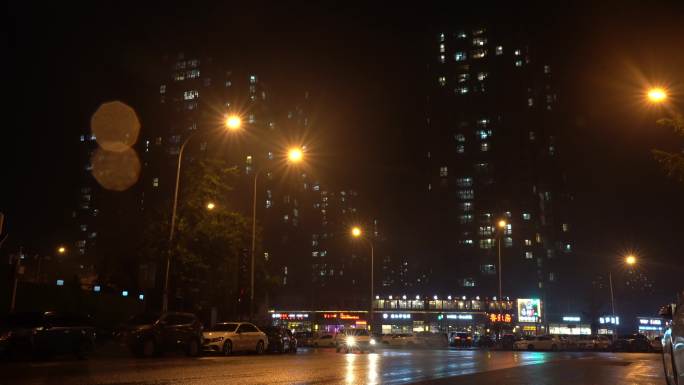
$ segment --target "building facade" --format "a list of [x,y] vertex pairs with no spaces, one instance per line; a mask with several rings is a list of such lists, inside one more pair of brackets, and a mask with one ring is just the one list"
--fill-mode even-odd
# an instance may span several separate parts
[[[557,113],[559,100],[554,85],[553,64],[548,53],[527,34],[502,26],[450,26],[434,31],[430,39],[424,148],[425,189],[427,206],[426,214],[431,242],[427,249],[439,260],[441,285],[458,287],[467,293],[485,293],[494,297],[498,292],[498,274],[501,269],[503,296],[545,298],[552,293],[560,280],[558,260],[571,258],[573,247],[567,214],[570,197],[564,189],[564,176],[559,166],[557,136],[559,121]],[[506,221],[503,229],[498,226],[499,221]],[[502,263],[499,268],[499,249]]]

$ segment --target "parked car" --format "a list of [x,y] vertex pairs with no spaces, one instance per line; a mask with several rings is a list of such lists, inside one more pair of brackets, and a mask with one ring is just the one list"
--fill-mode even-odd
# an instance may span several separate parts
[[661,352],[663,351],[662,338],[659,336],[657,336],[650,340],[650,343],[651,351],[656,352]]
[[317,347],[333,347],[335,346],[335,342],[334,337],[332,334],[322,334],[315,336],[312,341],[312,346]]
[[203,350],[213,352],[220,352],[225,355],[229,355],[235,352],[254,352],[261,355],[267,347],[268,343],[268,337],[253,324],[245,322],[222,322],[203,332]]
[[313,346],[314,333],[310,332],[303,331],[301,332],[295,332],[294,335],[297,340],[298,344],[298,346]]
[[513,349],[516,338],[513,334],[503,334],[505,335],[501,336],[498,342],[499,343],[501,348],[504,349]]
[[649,341],[645,335],[638,333],[634,333],[632,334],[626,335],[619,338],[614,341],[611,347],[612,351],[639,352],[646,352],[651,351],[651,346]]
[[606,350],[610,347],[611,343],[610,339],[608,337],[601,335],[586,335],[580,336],[576,343],[576,347],[581,350]]
[[297,351],[297,342],[289,329],[278,326],[268,326],[260,328],[266,335],[268,339],[267,347],[269,352],[286,353],[292,352],[293,353]]
[[678,297],[676,304],[669,305],[661,309],[660,315],[667,320],[671,321],[670,325],[666,330],[662,339],[663,351],[662,356],[666,380],[669,385],[684,385],[684,349],[681,347],[684,346],[684,291]]
[[196,316],[190,313],[169,312],[165,313],[143,313],[132,317],[123,325],[119,334],[120,339],[135,356],[149,357],[171,351],[181,350],[189,356],[196,356],[200,353],[203,339],[202,332],[202,325]]
[[450,341],[450,345],[456,347],[471,347],[472,345],[473,339],[472,335],[466,332],[454,332],[451,336]]
[[494,339],[490,336],[486,335],[480,335],[475,341],[475,346],[482,348],[490,348],[494,347],[495,343]]
[[0,322],[0,354],[11,358],[23,355],[46,357],[61,354],[73,354],[82,359],[95,348],[95,330],[88,316],[47,311],[48,312],[20,312],[10,314]]
[[345,329],[338,338],[338,343],[336,347],[337,352],[343,351],[347,353],[357,350],[361,352],[365,351],[374,352],[377,340],[373,339],[367,329]]
[[421,332],[415,333],[417,338],[417,342],[416,346],[433,348],[444,347],[448,347],[448,335],[445,333]]
[[514,343],[514,350],[550,350],[554,351],[559,350],[562,346],[562,341],[554,336],[538,336],[525,339],[519,340]]
[[415,334],[407,333],[401,333],[397,334],[393,334],[387,335],[382,337],[382,343],[387,346],[394,347],[413,347],[417,346],[420,342]]

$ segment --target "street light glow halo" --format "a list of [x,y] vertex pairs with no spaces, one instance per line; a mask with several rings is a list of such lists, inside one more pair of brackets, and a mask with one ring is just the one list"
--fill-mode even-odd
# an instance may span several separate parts
[[228,130],[233,131],[240,129],[242,125],[242,122],[241,117],[235,114],[230,114],[226,119],[225,125]]
[[301,162],[303,158],[303,153],[300,147],[293,147],[288,150],[287,157],[290,162],[295,163]]
[[362,232],[361,228],[357,226],[355,226],[351,229],[351,233],[353,237],[357,237],[357,238],[361,236]]
[[668,96],[667,92],[664,88],[660,87],[651,87],[647,92],[647,94],[648,100],[654,103],[660,103],[664,102],[667,98]]

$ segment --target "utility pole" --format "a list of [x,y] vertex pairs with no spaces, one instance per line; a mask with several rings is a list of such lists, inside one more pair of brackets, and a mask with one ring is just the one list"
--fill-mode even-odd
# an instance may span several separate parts
[[10,312],[14,312],[16,303],[16,296],[18,284],[19,275],[21,271],[21,260],[23,253],[23,247],[19,247],[19,253],[17,256],[15,263],[14,276],[12,292],[11,299],[10,308]]

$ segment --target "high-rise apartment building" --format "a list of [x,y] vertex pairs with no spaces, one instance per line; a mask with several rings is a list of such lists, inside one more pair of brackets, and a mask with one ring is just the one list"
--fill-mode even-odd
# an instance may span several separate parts
[[[426,250],[440,261],[441,288],[469,294],[496,296],[498,292],[499,249],[501,253],[502,296],[545,298],[547,304],[552,303],[552,292],[562,278],[558,271],[559,260],[569,259],[573,251],[567,212],[570,199],[564,188],[565,178],[559,165],[557,135],[559,128],[558,105],[559,99],[554,83],[553,57],[530,35],[505,26],[446,27],[433,33],[430,40],[426,126],[424,132],[425,186],[430,242]],[[506,221],[503,228],[498,227],[499,221]]]

